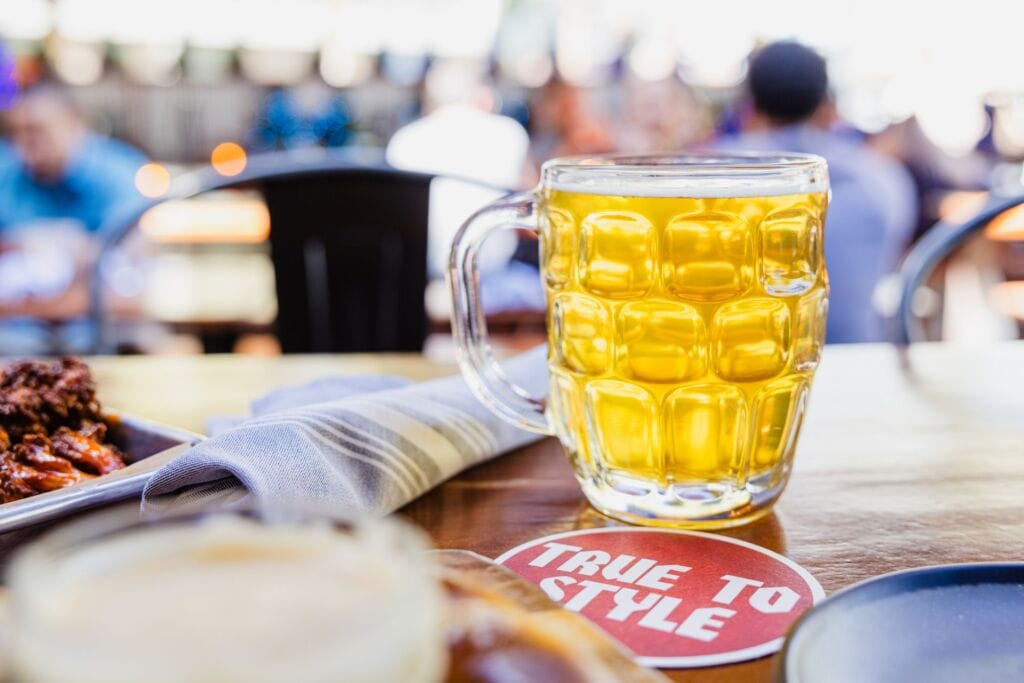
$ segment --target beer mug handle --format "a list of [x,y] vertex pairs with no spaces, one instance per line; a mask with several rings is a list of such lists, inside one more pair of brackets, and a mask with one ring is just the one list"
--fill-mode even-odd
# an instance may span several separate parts
[[510,381],[496,361],[489,343],[485,317],[480,296],[478,260],[479,251],[487,236],[497,230],[528,230],[537,233],[536,194],[531,192],[511,196],[497,201],[476,212],[463,224],[453,239],[449,262],[448,277],[452,300],[452,325],[457,347],[459,365],[466,382],[477,397],[498,416],[523,429],[549,435],[553,433],[545,417],[545,400],[533,397],[527,391]]

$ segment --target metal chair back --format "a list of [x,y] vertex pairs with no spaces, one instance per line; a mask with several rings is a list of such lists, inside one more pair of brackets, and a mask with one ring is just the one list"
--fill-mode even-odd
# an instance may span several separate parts
[[986,226],[992,219],[1006,211],[1024,203],[1024,194],[1010,197],[991,196],[981,211],[963,223],[940,222],[925,234],[912,248],[902,262],[899,272],[900,293],[895,322],[895,342],[903,347],[925,339],[925,333],[919,317],[914,312],[914,303],[917,292],[926,285],[933,272],[944,260],[972,236]]
[[101,247],[91,282],[90,318],[97,353],[114,352],[109,315],[104,306],[102,272],[111,252],[149,209],[168,199],[186,199],[212,190],[243,186],[260,187],[269,210],[271,222],[270,242],[278,300],[277,332],[285,353],[320,352],[420,351],[427,331],[423,297],[426,283],[427,233],[430,187],[434,175],[396,170],[385,165],[382,159],[342,151],[318,151],[278,152],[251,157],[245,170],[237,176],[223,177],[209,167],[177,177],[165,197],[143,201],[120,214],[101,230]]

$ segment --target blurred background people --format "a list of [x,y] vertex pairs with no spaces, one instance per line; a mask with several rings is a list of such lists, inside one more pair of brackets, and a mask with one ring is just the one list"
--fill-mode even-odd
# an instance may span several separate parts
[[[917,8],[876,0],[826,13],[809,11],[808,0],[689,4],[650,0],[600,4],[583,0],[373,0],[268,0],[141,3],[134,0],[18,0],[18,10],[0,16],[0,266],[0,320],[31,320],[49,329],[83,313],[81,265],[53,254],[66,251],[85,261],[100,226],[116,224],[117,207],[138,200],[172,200],[127,229],[133,258],[109,262],[102,288],[126,303],[120,329],[126,347],[151,352],[275,349],[279,307],[269,205],[257,186],[220,189],[182,200],[177,191],[200,177],[228,182],[264,151],[300,160],[345,159],[456,176],[510,191],[533,187],[543,161],[561,155],[663,153],[716,145],[725,150],[789,149],[823,154],[830,161],[834,194],[825,243],[833,288],[829,342],[884,339],[886,333],[871,300],[878,282],[936,221],[971,215],[992,194],[1024,193],[1024,79],[1012,52],[1020,29],[999,0],[935,7],[927,30],[907,31],[919,19]],[[941,269],[920,304],[934,338],[981,327],[951,313],[983,307],[999,312],[1002,330],[1024,331],[1024,212],[1010,212],[981,236],[987,248],[964,250],[980,261],[974,304],[964,305],[962,269]],[[493,329],[505,320],[516,334],[544,332],[535,240],[498,234],[485,254],[484,299]],[[442,338],[448,331],[443,276],[448,239],[467,216],[498,193],[466,183],[438,182],[430,217],[429,300],[430,332]],[[141,338],[136,321],[166,333]]]
[[[91,131],[75,105],[58,85],[42,83],[22,91],[4,118],[10,140],[0,142],[0,302],[26,314],[11,320],[0,320],[0,353],[32,353],[47,349],[65,351],[84,350],[89,340],[87,331],[74,320],[86,313],[84,278],[95,254],[94,236],[104,223],[140,199],[133,178],[146,157],[129,145]],[[32,313],[61,319],[46,324],[33,320]]]
[[297,148],[320,145],[326,147],[341,147],[349,143],[351,138],[351,114],[342,97],[328,89],[311,84],[307,87],[290,89],[276,88],[269,93],[256,117],[249,135],[250,147],[256,151],[266,151]]
[[898,163],[874,151],[854,132],[840,125],[829,92],[826,62],[814,50],[798,43],[785,41],[767,45],[751,56],[746,86],[750,102],[740,135],[720,139],[718,148],[733,150],[779,150],[819,154],[828,161],[832,195],[825,227],[825,251],[831,289],[826,341],[838,343],[879,341],[885,338],[883,319],[873,301],[878,284],[895,269],[912,236],[917,220],[915,188],[909,173]]
[[614,148],[621,150],[644,150],[662,152],[670,152],[693,147],[705,142],[709,135],[712,116],[707,105],[679,78],[672,76],[655,81],[643,80],[635,78],[626,80],[622,87],[622,111],[623,125],[619,126]]
[[546,160],[554,157],[584,155],[610,152],[616,150],[612,124],[599,102],[595,101],[598,94],[589,89],[585,89],[555,76],[533,95],[529,120],[530,142],[530,159],[534,173],[532,179],[536,179],[540,165]]
[[40,84],[25,90],[17,99],[5,118],[10,140],[0,143],[0,231],[26,224],[49,220],[73,220],[88,232],[96,232],[113,211],[138,198],[133,178],[146,157],[126,143],[92,132],[76,107],[60,87],[52,84]]

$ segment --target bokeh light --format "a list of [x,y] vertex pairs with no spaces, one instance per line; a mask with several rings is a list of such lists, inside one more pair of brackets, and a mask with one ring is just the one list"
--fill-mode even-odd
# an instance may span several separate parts
[[967,94],[960,97],[950,96],[947,91],[933,98],[923,100],[915,113],[921,129],[931,142],[948,153],[955,156],[968,154],[988,131],[988,120],[982,104]]
[[149,85],[172,85],[180,74],[180,61],[184,51],[183,43],[177,44],[137,44],[120,46],[118,52],[118,61],[125,74],[134,81]]
[[1004,212],[991,221],[985,229],[985,236],[993,241],[1018,242],[1024,240],[1024,206],[1018,206]]
[[1020,320],[1024,320],[1024,281],[1008,281],[994,284],[988,292],[988,301],[998,313]]
[[628,27],[614,22],[614,17],[594,12],[591,4],[585,0],[567,0],[560,5],[554,36],[555,64],[560,76],[570,83],[583,86],[596,86],[604,83],[611,78],[614,65],[624,47]]
[[47,58],[55,74],[64,82],[72,85],[81,86],[93,85],[103,76],[105,47],[100,44],[75,41],[59,37],[47,43],[46,50]]
[[521,85],[528,88],[539,88],[549,81],[554,72],[554,65],[550,56],[544,52],[535,52],[512,56],[499,60],[504,73]]
[[247,156],[245,151],[239,144],[232,142],[224,142],[219,144],[212,150],[210,160],[212,165],[216,172],[224,176],[235,176],[243,172],[247,164]]
[[322,78],[328,85],[339,88],[348,87],[360,84],[372,76],[375,64],[371,56],[352,51],[340,42],[333,41],[324,45],[320,53],[319,71]]
[[645,37],[636,42],[630,50],[626,59],[632,73],[642,80],[653,81],[659,81],[669,77],[676,72],[677,66],[675,50],[670,40],[653,37]]
[[141,166],[136,173],[134,181],[136,189],[144,196],[150,198],[157,198],[163,196],[169,190],[171,179],[169,172],[162,164],[151,162]]
[[228,194],[212,193],[199,198],[166,201],[148,210],[139,221],[140,230],[150,239],[166,243],[260,243],[268,238],[270,230],[270,212],[261,198]]

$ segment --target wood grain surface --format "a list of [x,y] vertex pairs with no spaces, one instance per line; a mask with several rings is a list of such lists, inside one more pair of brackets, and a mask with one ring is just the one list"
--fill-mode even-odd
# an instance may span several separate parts
[[[894,348],[877,345],[827,347],[814,387],[790,485],[773,513],[745,527],[721,532],[786,554],[814,574],[829,593],[857,581],[899,569],[942,563],[1024,559],[1024,342],[973,348],[960,348],[937,343],[912,349],[909,371],[901,367]],[[522,542],[550,533],[618,524],[591,510],[581,496],[559,443],[548,439],[465,472],[405,508],[402,513],[429,532],[439,548],[465,548],[493,557]],[[243,411],[250,400],[274,386],[332,373],[387,372],[422,379],[451,372],[453,368],[414,356],[332,356],[261,359],[230,357],[93,359],[103,398],[115,407],[199,431],[207,415]],[[768,681],[773,677],[774,656],[732,666],[667,672],[674,681]]]

